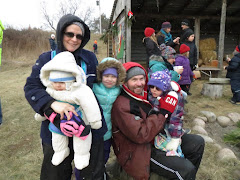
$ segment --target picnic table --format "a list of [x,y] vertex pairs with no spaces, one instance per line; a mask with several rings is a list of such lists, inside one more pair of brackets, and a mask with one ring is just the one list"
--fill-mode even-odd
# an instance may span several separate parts
[[220,70],[220,68],[214,67],[198,67],[196,70],[201,72],[201,74],[204,74],[200,76],[204,79],[204,77],[210,78],[215,77],[217,77]]

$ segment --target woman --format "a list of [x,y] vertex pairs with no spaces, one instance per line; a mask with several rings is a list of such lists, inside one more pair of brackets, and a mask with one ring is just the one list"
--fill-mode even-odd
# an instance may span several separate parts
[[[92,88],[93,83],[96,79],[96,67],[98,63],[97,59],[93,52],[88,51],[82,48],[86,45],[90,38],[90,32],[89,28],[79,17],[69,14],[63,16],[58,22],[56,34],[57,36],[57,48],[56,52],[57,54],[64,51],[69,51],[74,55],[77,64],[82,67],[87,76],[87,85]],[[51,55],[54,54],[49,51],[40,55],[35,65],[33,66],[31,75],[28,77],[24,88],[25,96],[29,103],[36,112],[42,115],[44,114],[44,110],[50,107],[63,118],[64,114],[70,119],[70,115],[69,112],[73,112],[76,116],[77,114],[73,106],[67,103],[59,102],[49,96],[40,80],[39,76],[42,66],[52,59]],[[46,120],[42,122],[41,129],[41,134],[44,157],[42,165],[40,180],[56,179],[61,180],[71,179],[72,173],[73,147],[72,138],[69,138],[70,155],[58,166],[53,166],[51,162],[52,156],[54,152],[52,146],[51,133],[48,128],[49,122],[50,121]],[[102,128],[96,130],[92,130],[93,137],[90,155],[90,165],[86,168],[91,170],[91,179],[103,179],[105,169],[104,165],[103,136],[107,130],[105,120],[102,118]]]
[[145,36],[143,39],[143,42],[146,48],[147,58],[147,67],[149,67],[149,58],[153,55],[161,56],[159,55],[161,55],[161,51],[159,49],[156,37],[155,36],[155,30],[153,28],[147,27],[144,32]]
[[159,46],[164,43],[168,46],[170,46],[174,48],[175,46],[179,44],[179,42],[180,38],[178,37],[173,40],[172,36],[170,32],[171,32],[171,27],[172,27],[170,23],[171,22],[163,22],[161,26],[161,30],[157,33],[157,41]]
[[153,56],[150,58],[149,65],[150,70],[149,73],[149,79],[152,72],[153,73],[157,71],[161,71],[167,69],[170,71],[171,75],[171,80],[176,82],[180,79],[180,75],[183,71],[183,69],[178,69],[174,70],[173,67],[173,65],[175,61],[175,57],[176,51],[172,48],[169,46],[164,45],[166,44],[161,44],[160,48],[161,52],[161,56]]

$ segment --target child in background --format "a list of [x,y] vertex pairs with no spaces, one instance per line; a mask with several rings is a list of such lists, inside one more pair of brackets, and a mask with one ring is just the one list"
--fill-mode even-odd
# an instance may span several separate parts
[[194,77],[194,73],[192,71],[190,67],[190,63],[188,57],[189,57],[189,53],[190,49],[189,46],[185,45],[186,44],[181,44],[179,51],[180,51],[180,55],[178,55],[175,59],[175,67],[180,66],[182,66],[184,70],[183,71],[181,75],[181,79],[178,82],[178,83],[183,91],[184,91],[189,95],[191,95],[190,91],[189,93],[191,83],[192,83],[191,79]]
[[50,122],[49,129],[52,133],[52,144],[54,152],[52,159],[52,164],[56,166],[58,165],[69,155],[70,151],[68,145],[69,141],[68,137],[73,137],[74,161],[76,169],[82,169],[89,165],[90,151],[92,141],[91,128],[96,129],[101,128],[102,125],[101,120],[101,115],[97,101],[91,89],[86,84],[86,76],[83,70],[76,63],[76,61],[72,53],[66,51],[58,54],[50,61],[43,66],[40,74],[40,78],[48,93],[55,99],[62,102],[68,102],[74,106],[78,115],[71,113],[69,114],[73,117],[68,121],[66,115],[61,121],[60,115],[54,112],[51,108],[44,110],[45,114],[45,118],[38,114],[34,115],[36,120],[46,120],[46,117]]
[[97,75],[98,83],[94,83],[93,87],[93,91],[97,98],[103,110],[103,113],[108,129],[104,136],[104,148],[105,164],[106,164],[109,158],[110,151],[111,145],[112,130],[111,115],[112,106],[117,97],[120,93],[121,89],[120,86],[124,81],[126,76],[126,72],[124,66],[123,68],[122,63],[115,59],[110,57],[106,57],[108,58],[103,59],[97,68]]
[[240,45],[237,45],[233,53],[233,55],[234,55],[232,59],[228,58],[227,60],[229,64],[228,66],[224,66],[224,69],[227,70],[226,78],[230,78],[231,89],[233,96],[230,100],[231,103],[236,105],[240,105]]
[[183,37],[182,44],[184,44],[188,46],[190,48],[189,55],[190,66],[192,71],[196,69],[198,63],[197,54],[197,48],[194,41],[194,37],[195,37],[194,33],[191,29],[185,32]]
[[98,51],[96,50],[98,49],[97,40],[95,40],[93,46],[94,53],[97,54]]
[[171,80],[171,76],[168,70],[158,71],[152,74],[150,79],[148,83],[149,90],[148,99],[150,103],[154,106],[153,110],[158,112],[161,108],[161,101],[166,100],[169,105],[169,111],[174,113],[171,116],[167,118],[168,120],[166,123],[164,130],[166,135],[159,133],[155,138],[155,146],[156,148],[166,152],[166,156],[176,156],[183,157],[180,145],[181,143],[181,137],[183,134],[182,125],[183,125],[182,121],[183,109],[183,98],[182,91],[179,85],[175,82]]

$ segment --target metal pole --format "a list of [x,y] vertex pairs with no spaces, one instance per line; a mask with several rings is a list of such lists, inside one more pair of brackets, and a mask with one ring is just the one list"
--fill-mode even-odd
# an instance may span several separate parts
[[102,30],[101,19],[101,11],[100,4],[101,6],[100,0],[99,1],[99,15],[100,21],[99,19],[100,27],[100,34],[102,34]]

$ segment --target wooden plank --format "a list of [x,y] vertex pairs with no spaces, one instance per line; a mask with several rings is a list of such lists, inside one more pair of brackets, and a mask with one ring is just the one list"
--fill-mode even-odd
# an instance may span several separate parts
[[209,83],[220,84],[230,84],[230,79],[228,78],[209,78]]

